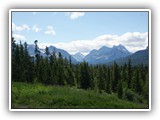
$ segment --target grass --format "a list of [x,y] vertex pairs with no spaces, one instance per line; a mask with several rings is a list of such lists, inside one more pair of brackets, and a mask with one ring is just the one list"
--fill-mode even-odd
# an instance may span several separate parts
[[85,90],[67,87],[53,86],[47,86],[40,84],[37,83],[33,84],[22,83],[12,82],[11,101],[12,110],[13,109],[26,109],[24,108],[33,109],[37,109],[41,108],[42,109],[54,109],[58,108],[79,109],[83,108],[84,109],[130,109],[134,108],[139,109],[139,108],[143,109],[147,108],[147,106],[143,104],[131,102],[119,99],[118,99],[116,95],[112,95],[104,93],[100,94],[94,91],[89,90]]

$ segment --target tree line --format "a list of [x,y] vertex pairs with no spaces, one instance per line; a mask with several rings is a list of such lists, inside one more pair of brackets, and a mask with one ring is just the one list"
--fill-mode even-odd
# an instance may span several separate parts
[[56,51],[50,52],[47,46],[45,50],[46,57],[42,57],[40,53],[37,40],[34,41],[35,49],[35,56],[30,56],[27,49],[27,43],[23,43],[16,44],[14,38],[12,38],[12,67],[11,65],[12,71],[12,81],[18,82],[37,83],[35,82],[41,83],[47,85],[52,85],[65,86],[74,87],[80,89],[91,90],[95,90],[95,92],[111,94],[116,94],[120,99],[124,99],[132,101],[144,102],[148,103],[149,91],[149,81],[148,66],[144,66],[143,64],[136,66],[132,66],[130,58],[123,66],[119,66],[115,61],[113,65],[108,66],[104,64],[94,65],[89,65],[86,61],[76,64],[72,64],[71,58],[63,58],[62,54],[60,53],[57,54]]

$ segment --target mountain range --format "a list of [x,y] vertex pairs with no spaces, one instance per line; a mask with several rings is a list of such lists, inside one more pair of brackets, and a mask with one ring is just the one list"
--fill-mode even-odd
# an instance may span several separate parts
[[114,60],[120,58],[125,57],[131,55],[131,51],[130,53],[124,46],[120,44],[121,45],[115,46],[114,46],[111,48],[104,46],[97,50],[93,49],[95,50],[92,50],[86,57],[85,55],[85,59],[84,57],[85,61],[91,64],[103,64]]
[[[69,56],[71,59],[72,63],[76,64],[84,61],[88,62],[90,64],[105,64],[110,65],[114,63],[115,62],[120,65],[124,65],[122,64],[127,63],[128,59],[131,59],[133,65],[137,65],[142,63],[146,65],[148,65],[149,57],[148,50],[148,46],[146,49],[142,50],[140,50],[132,54],[132,53],[125,48],[126,47],[120,44],[121,45],[110,47],[112,48],[104,46],[100,48],[97,51],[96,49],[92,50],[89,54],[85,56],[81,53],[79,52],[73,55],[69,54],[67,51],[57,48],[53,46],[49,46],[48,48],[50,53],[54,52],[55,51],[57,57],[60,51],[61,55],[62,53],[63,58],[65,58],[69,60]],[[33,44],[29,45],[28,46],[28,50],[29,54],[33,56],[35,54],[34,51],[35,48]],[[39,50],[41,55],[44,57],[46,56],[45,51],[45,49],[40,48]]]
[[[71,55],[66,51],[55,47],[53,46],[49,46],[48,48],[50,53],[56,52],[55,53],[57,57],[60,52],[62,54],[63,58],[65,58],[69,60],[70,57],[72,62],[72,63],[76,64],[77,62],[77,60]],[[35,50],[35,46],[32,44],[27,46],[29,47],[27,48],[29,53],[31,56],[35,55],[34,50]],[[43,55],[41,56],[46,57],[45,50],[45,49],[40,48],[39,51],[40,51],[40,55]]]
[[133,54],[126,57],[117,59],[111,62],[107,63],[109,65],[113,64],[115,62],[120,65],[123,65],[128,62],[128,59],[130,59],[132,63],[133,66],[138,65],[143,63],[143,64],[148,66],[149,64],[149,51],[148,46],[146,49],[137,51],[138,52],[133,53]]

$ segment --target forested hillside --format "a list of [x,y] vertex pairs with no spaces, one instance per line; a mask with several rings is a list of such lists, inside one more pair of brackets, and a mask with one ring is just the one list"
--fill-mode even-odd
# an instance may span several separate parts
[[131,63],[132,61],[129,59],[123,66],[119,66],[116,62],[111,66],[103,65],[105,64],[94,65],[90,65],[85,61],[81,63],[77,64],[73,64],[70,58],[63,59],[61,52],[57,57],[54,50],[51,54],[47,46],[45,50],[46,57],[42,57],[40,54],[37,39],[34,43],[35,47],[34,53],[35,51],[35,56],[29,56],[27,49],[27,43],[16,44],[14,38],[12,40],[12,82],[23,82],[32,84],[33,83],[40,83],[44,85],[63,86],[68,87],[72,87],[76,89],[93,90],[99,94],[112,94],[116,95],[120,99],[122,99],[139,103],[142,103],[148,106],[149,100],[149,79],[148,66],[141,65],[137,66],[132,66]]

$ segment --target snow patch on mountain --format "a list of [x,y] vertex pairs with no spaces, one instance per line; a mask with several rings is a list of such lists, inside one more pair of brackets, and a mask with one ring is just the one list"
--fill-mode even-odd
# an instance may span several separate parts
[[86,58],[84,58],[86,62],[89,62],[91,64],[101,64],[109,62],[114,60],[118,58],[125,57],[129,55],[131,55],[131,51],[130,53],[124,46],[120,44],[121,45],[115,46],[112,47],[112,48],[105,46],[101,47],[100,49],[96,50],[95,49],[90,52],[87,56],[84,57]]

